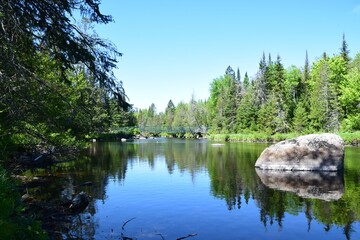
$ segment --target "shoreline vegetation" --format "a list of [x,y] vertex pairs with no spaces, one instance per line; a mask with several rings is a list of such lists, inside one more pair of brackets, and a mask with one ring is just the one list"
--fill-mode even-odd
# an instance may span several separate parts
[[[208,136],[209,140],[219,141],[238,142],[245,142],[270,143],[274,143],[285,140],[291,139],[306,134],[294,133],[278,133],[273,135],[269,135],[265,133],[245,133],[243,134],[212,134]],[[346,133],[335,133],[338,135],[344,140],[345,145],[358,146],[360,145],[360,132]]]
[[[97,141],[118,141],[123,138],[128,139],[135,139],[140,137],[147,138],[161,137],[170,138],[182,138],[191,139],[202,138],[214,141],[235,142],[242,142],[265,143],[273,143],[298,137],[302,135],[310,134],[311,133],[282,133],[270,134],[258,132],[236,133],[230,133],[208,134],[201,136],[198,134],[187,133],[183,134],[170,134],[165,132],[157,133],[147,133],[141,134],[137,128],[128,128],[127,131],[109,133],[95,134],[87,136],[86,140],[91,142],[94,138],[96,142]],[[341,137],[344,141],[345,145],[354,146],[360,146],[360,130],[355,132],[343,132],[334,133]],[[311,132],[314,133],[324,133],[322,132]]]

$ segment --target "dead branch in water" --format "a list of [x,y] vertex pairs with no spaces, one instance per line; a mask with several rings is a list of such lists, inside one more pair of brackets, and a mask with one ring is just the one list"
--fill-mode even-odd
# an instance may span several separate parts
[[154,235],[158,235],[163,239],[161,240],[165,240],[165,238],[161,235],[163,234],[156,234]]
[[176,240],[180,240],[192,237],[197,236],[197,234],[190,234],[187,236],[181,237],[176,239]]
[[125,222],[124,223],[122,226],[122,230],[126,230],[124,228],[126,224],[135,219],[137,218],[135,217],[133,218],[132,218],[128,220]]

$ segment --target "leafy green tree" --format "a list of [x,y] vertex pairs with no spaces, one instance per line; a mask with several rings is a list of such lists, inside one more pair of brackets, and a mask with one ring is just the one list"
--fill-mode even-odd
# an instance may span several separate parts
[[342,124],[342,128],[347,131],[360,130],[360,71],[355,67],[350,70],[349,75],[346,75],[345,79],[342,83],[340,87],[341,95],[339,98],[341,104],[346,111],[347,117]]
[[188,104],[184,103],[185,102],[181,102],[176,106],[174,119],[173,126],[182,131],[188,131],[189,129],[189,125],[188,118],[189,114],[188,109]]
[[238,85],[233,77],[231,69],[229,66],[226,72],[228,73],[221,77],[213,80],[211,84],[210,90],[209,107],[209,116],[211,120],[212,129],[216,132],[227,131],[232,131],[235,129],[236,123],[237,108],[240,101],[240,97]]
[[311,80],[310,111],[310,115],[309,115],[311,126],[316,130],[322,130],[331,131],[338,130],[340,124],[338,103],[336,93],[336,84],[331,82],[331,70],[329,64],[329,58],[325,59],[323,58],[316,62],[313,67]]
[[[79,15],[88,19],[90,23],[107,23],[113,20],[110,16],[103,15],[99,9],[100,1],[81,1],[63,0],[50,3],[46,1],[3,1],[1,5],[0,30],[0,70],[1,74],[0,83],[0,102],[1,110],[0,117],[1,135],[7,137],[11,141],[19,143],[19,133],[29,143],[36,144],[41,143],[54,145],[65,143],[58,140],[60,136],[72,138],[74,136],[80,137],[94,129],[92,122],[105,122],[99,129],[107,129],[111,123],[110,100],[112,99],[125,110],[130,109],[122,84],[114,76],[112,71],[116,64],[116,58],[121,55],[111,43],[102,39],[94,33],[87,33],[77,26],[72,20],[73,16]],[[104,106],[106,111],[102,112]]]
[[175,106],[171,99],[170,99],[165,110],[165,125],[167,128],[167,129],[171,131],[173,122],[174,120],[175,110]]
[[301,95],[303,90],[302,87],[302,74],[300,70],[296,66],[292,66],[287,69],[285,73],[284,88],[284,97],[287,108],[288,106],[287,119],[291,120],[292,119],[294,115],[294,111],[298,103],[303,96]]
[[359,72],[360,70],[360,53],[357,53],[354,58],[352,62],[350,64],[350,68],[356,68]]

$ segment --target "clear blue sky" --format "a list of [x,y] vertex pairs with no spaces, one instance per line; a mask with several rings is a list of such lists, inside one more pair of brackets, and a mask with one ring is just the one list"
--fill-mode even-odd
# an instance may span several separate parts
[[271,54],[274,61],[279,54],[286,69],[292,64],[303,68],[306,49],[311,63],[325,52],[331,56],[338,53],[341,46],[343,33],[345,33],[351,57],[360,51],[360,0],[254,0],[250,1],[234,0],[134,0],[102,0],[101,11],[114,17],[115,23],[95,27],[100,36],[113,42],[123,54],[119,61],[115,75],[121,80],[131,103],[138,108],[147,108],[154,102],[158,111],[163,111],[170,99],[176,104],[181,101],[188,102],[193,93],[197,99],[207,99],[209,95],[209,87],[212,80],[224,74],[228,64],[235,70],[239,68],[243,79],[246,71],[251,78],[257,73],[259,61],[263,53]]

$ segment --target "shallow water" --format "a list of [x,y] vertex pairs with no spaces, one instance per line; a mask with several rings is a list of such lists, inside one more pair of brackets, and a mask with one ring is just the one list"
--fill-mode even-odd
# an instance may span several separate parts
[[[346,147],[344,175],[335,176],[310,176],[292,178],[288,176],[284,178],[264,176],[256,172],[254,166],[256,159],[267,145],[250,143],[227,143],[218,146],[209,140],[154,139],[122,143],[118,142],[92,143],[88,153],[76,161],[59,164],[50,168],[37,170],[31,174],[38,176],[53,176],[54,180],[44,189],[32,189],[33,193],[47,201],[57,198],[70,199],[74,193],[85,191],[92,196],[92,200],[85,213],[76,218],[69,227],[69,231],[63,233],[64,238],[77,237],[84,239],[119,239],[126,237],[137,239],[176,239],[188,236],[188,239],[343,239],[360,239],[360,148]],[[92,186],[81,185],[90,181]]]

